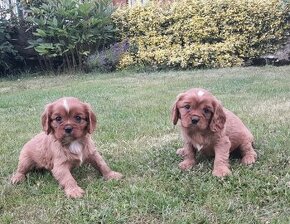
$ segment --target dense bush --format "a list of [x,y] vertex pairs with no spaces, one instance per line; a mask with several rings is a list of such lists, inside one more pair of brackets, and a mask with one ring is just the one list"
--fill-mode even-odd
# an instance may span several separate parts
[[7,10],[1,9],[0,7],[0,75],[5,74],[12,71],[15,67],[15,65],[21,61],[22,61],[22,57],[18,54],[18,52],[15,48],[11,42],[11,34],[13,34],[14,30],[13,24],[12,22],[7,20],[6,15],[7,17]]
[[49,68],[54,67],[57,60],[59,64],[59,68],[66,68],[70,69],[75,68],[82,69],[84,63],[87,56],[98,49],[110,44],[115,40],[115,29],[112,24],[111,18],[112,8],[110,5],[110,1],[102,0],[45,0],[37,7],[31,6],[28,19],[32,24],[34,38],[29,42],[31,47],[33,47],[44,59]]
[[109,47],[96,52],[95,54],[91,54],[88,58],[86,63],[86,67],[88,71],[96,69],[99,70],[103,72],[110,72],[116,70],[117,66],[120,62],[121,59],[123,55],[128,49],[128,44],[127,40],[122,42],[118,42],[111,45]]
[[123,56],[119,66],[124,67],[137,64],[150,65],[157,67],[197,68],[202,67],[225,67],[238,65],[242,65],[247,59],[256,57],[260,55],[274,51],[285,37],[289,26],[289,8],[283,1],[279,0],[182,0],[174,1],[162,8],[157,4],[150,4],[145,7],[138,6],[131,8],[122,8],[116,11],[113,16],[115,23],[119,29],[124,39],[128,39],[130,44],[129,52]]

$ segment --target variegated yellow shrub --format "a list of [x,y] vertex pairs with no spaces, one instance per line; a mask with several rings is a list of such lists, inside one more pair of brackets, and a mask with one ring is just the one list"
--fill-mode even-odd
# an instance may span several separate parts
[[128,8],[120,8],[113,14],[113,19],[118,28],[123,39],[127,39],[130,44],[130,49],[120,62],[119,67],[123,67],[140,64],[158,67],[192,68],[207,67],[225,67],[242,65],[246,59],[253,58],[260,55],[274,51],[285,37],[287,30],[289,31],[289,7],[281,0],[182,0],[175,1],[163,7],[153,2],[143,7],[139,6]]

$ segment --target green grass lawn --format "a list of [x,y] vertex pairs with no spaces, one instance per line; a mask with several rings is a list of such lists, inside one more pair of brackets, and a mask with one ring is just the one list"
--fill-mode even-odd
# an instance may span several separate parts
[[[0,84],[0,186],[0,223],[209,223],[290,223],[290,66],[285,67],[255,67],[189,71],[134,74],[125,73],[29,77],[12,80],[1,79]],[[97,146],[107,162],[114,170],[122,172],[125,176],[123,180],[106,182],[92,167],[84,166],[72,171],[78,183],[87,193],[82,199],[67,199],[65,195],[49,172],[31,172],[24,183],[13,187],[9,182],[9,178],[16,168],[20,150],[26,142],[41,130],[40,117],[45,104],[64,96],[74,96],[91,104],[98,117],[98,127],[93,136]],[[178,163],[182,160],[174,152],[183,145],[178,126],[173,126],[170,119],[171,108],[177,94],[192,87],[202,87],[210,90],[229,109],[236,113],[251,130],[256,139],[256,147],[259,155],[257,163],[250,167],[243,166],[235,159],[231,161],[232,176],[222,179],[211,176],[213,159],[200,158],[198,165],[188,172],[183,172],[178,169]]]

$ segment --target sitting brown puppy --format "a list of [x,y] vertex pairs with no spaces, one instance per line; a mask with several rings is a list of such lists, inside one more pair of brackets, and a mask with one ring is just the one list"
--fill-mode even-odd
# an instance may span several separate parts
[[70,171],[73,168],[87,162],[99,170],[106,180],[113,179],[119,179],[123,176],[120,173],[112,171],[108,166],[100,154],[96,150],[93,142],[91,138],[91,134],[96,127],[96,117],[89,104],[84,103],[73,97],[65,97],[47,105],[42,117],[42,124],[44,132],[37,135],[23,146],[20,156],[17,171],[11,179],[12,184],[20,182],[25,179],[26,174],[31,170],[35,168],[50,170],[55,178],[64,189],[67,196],[73,198],[81,197],[84,192],[77,184]]
[[253,137],[251,133],[237,116],[222,106],[216,98],[209,92],[203,89],[195,88],[187,91],[178,95],[172,110],[172,121],[175,126],[180,118],[181,122],[181,129],[184,140],[184,147],[177,150],[177,154],[178,154],[184,157],[184,161],[179,164],[180,169],[185,170],[192,168],[192,166],[196,164],[196,154],[198,151],[207,155],[215,156],[214,162],[213,175],[221,177],[231,174],[229,163],[229,157],[231,152],[239,148],[242,157],[241,162],[248,165],[253,163],[256,161],[257,155],[252,146],[253,141]]

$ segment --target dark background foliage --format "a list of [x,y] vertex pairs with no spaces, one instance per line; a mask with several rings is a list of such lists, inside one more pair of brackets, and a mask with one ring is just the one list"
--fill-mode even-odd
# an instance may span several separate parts
[[[96,52],[109,46],[117,40],[116,28],[111,20],[111,15],[114,10],[110,0],[39,0],[37,1],[18,2],[18,14],[13,13],[12,8],[8,11],[1,8],[1,16],[0,26],[3,31],[0,38],[1,54],[0,63],[2,75],[9,73],[14,66],[13,63],[18,63],[19,67],[33,69],[60,71],[69,70],[81,70],[85,68],[88,56]],[[22,56],[23,61],[20,64],[18,55]]]

